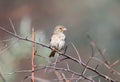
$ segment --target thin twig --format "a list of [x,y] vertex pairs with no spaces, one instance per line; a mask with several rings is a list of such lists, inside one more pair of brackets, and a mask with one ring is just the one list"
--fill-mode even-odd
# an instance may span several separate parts
[[80,79],[81,81],[82,77],[80,77],[76,79],[76,82],[79,82]]
[[10,17],[9,20],[12,27],[15,34],[16,35],[17,35],[14,25]]
[[62,68],[58,68],[53,66],[46,66],[46,68],[48,68],[57,70],[66,71],[76,75],[80,76],[85,79],[90,81],[93,82],[93,80],[92,80],[87,77],[80,74],[69,69]]
[[77,49],[73,43],[71,41],[71,43],[77,54],[79,59],[79,63],[81,63],[81,58],[79,53]]
[[5,28],[0,26],[0,29],[5,32],[21,40],[22,40],[34,43],[42,46],[43,47],[45,47],[51,49],[49,46],[43,44],[30,40],[26,38],[20,37],[19,35],[15,35],[15,34],[5,29],[3,29]]
[[[61,74],[59,71],[54,71],[59,81],[60,82],[64,82]],[[61,79],[62,79],[62,80],[61,81]]]

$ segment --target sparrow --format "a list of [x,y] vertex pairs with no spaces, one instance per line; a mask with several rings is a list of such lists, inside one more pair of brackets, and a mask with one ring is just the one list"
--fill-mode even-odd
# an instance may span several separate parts
[[55,52],[57,52],[54,50],[59,50],[60,51],[64,48],[65,44],[65,39],[66,37],[64,33],[67,29],[62,25],[59,25],[55,27],[54,30],[54,31],[51,37],[50,42],[50,46],[52,49],[51,53],[50,53],[49,57],[54,57],[55,56]]

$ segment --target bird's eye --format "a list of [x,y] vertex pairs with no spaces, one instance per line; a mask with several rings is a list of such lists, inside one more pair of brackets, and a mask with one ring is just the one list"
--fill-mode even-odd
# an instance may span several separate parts
[[63,29],[61,28],[60,28],[61,30]]

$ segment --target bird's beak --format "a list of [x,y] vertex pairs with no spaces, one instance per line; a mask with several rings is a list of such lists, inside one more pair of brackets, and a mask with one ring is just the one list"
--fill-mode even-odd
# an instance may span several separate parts
[[67,30],[67,28],[63,28],[62,30],[63,32]]

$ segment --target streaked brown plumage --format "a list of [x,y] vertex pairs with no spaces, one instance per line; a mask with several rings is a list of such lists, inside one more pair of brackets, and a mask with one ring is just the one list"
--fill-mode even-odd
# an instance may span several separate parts
[[51,52],[49,56],[50,57],[54,57],[55,56],[55,52],[56,52],[54,49],[60,50],[59,51],[63,49],[65,44],[65,37],[66,39],[64,32],[64,31],[68,30],[62,25],[59,25],[55,27],[54,30],[52,37],[51,36],[50,46],[53,50]]

